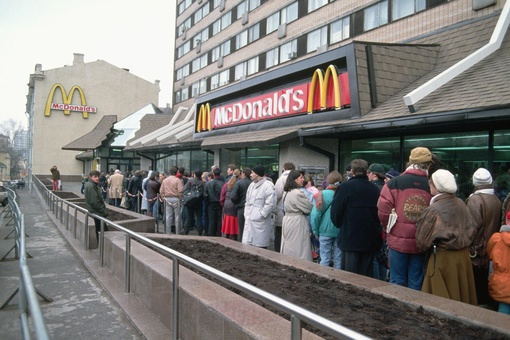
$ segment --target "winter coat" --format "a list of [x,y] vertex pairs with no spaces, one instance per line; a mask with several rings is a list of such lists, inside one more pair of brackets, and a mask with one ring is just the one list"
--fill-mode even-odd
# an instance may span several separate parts
[[90,213],[105,217],[108,215],[106,206],[104,201],[102,195],[101,189],[98,184],[90,180],[85,184],[84,193],[85,201],[87,209]]
[[416,222],[416,241],[418,249],[423,252],[433,248],[434,243],[436,247],[436,254],[432,253],[429,258],[423,284],[422,291],[471,304],[477,304],[476,291],[472,267],[468,249],[476,234],[476,224],[467,207],[463,201],[451,194],[444,193],[434,196],[429,207],[425,209]]
[[281,253],[287,255],[307,260],[312,261],[311,243],[309,231],[309,227],[307,215],[311,212],[313,206],[303,191],[299,189],[294,189],[288,192],[284,192],[282,201],[284,208],[284,214],[282,226]]
[[109,177],[108,181],[109,191],[109,198],[115,198],[119,199],[122,198],[124,177],[122,174],[118,173],[114,173],[113,175]]
[[245,219],[245,227],[243,235],[242,243],[250,244],[259,247],[265,247],[269,246],[273,227],[273,222],[271,218],[276,202],[276,197],[274,185],[271,181],[264,177],[257,182],[252,182],[248,188],[246,196],[246,201],[244,213]]
[[223,214],[226,215],[233,216],[237,216],[237,210],[236,205],[232,202],[231,197],[232,189],[228,189],[228,182],[223,186],[220,198],[220,204],[222,205],[223,209]]
[[142,191],[142,180],[141,176],[133,176],[129,181],[128,188],[128,192],[132,195],[138,195],[138,193]]
[[175,176],[171,175],[163,180],[163,181],[160,188],[160,195],[163,197],[173,197],[182,198],[183,188],[183,181]]
[[501,218],[501,201],[494,193],[492,188],[486,189],[479,189],[467,198],[466,203],[469,210],[476,223],[477,232],[473,241],[470,247],[470,253],[472,264],[477,267],[482,268],[488,268],[488,257],[486,251],[486,246],[488,241],[492,235],[499,230]]
[[346,182],[342,183],[336,191],[331,208],[331,220],[336,227],[340,228],[339,237],[339,248],[344,251],[355,252],[376,252],[382,246],[381,225],[377,213],[377,203],[379,196],[379,189],[369,181],[367,175],[359,175],[353,177]]
[[312,228],[312,231],[315,236],[321,236],[334,238],[338,237],[339,229],[332,223],[330,212],[335,192],[335,190],[327,189],[322,191],[322,206],[318,210],[315,204],[310,215],[310,220]]
[[501,232],[493,234],[487,244],[487,250],[489,257],[492,261],[493,271],[489,278],[489,291],[490,295],[494,300],[510,304],[510,226],[506,225],[501,227]]
[[244,208],[246,201],[246,195],[248,188],[251,183],[251,181],[249,177],[245,177],[245,178],[237,181],[234,185],[231,195],[231,199],[234,204],[236,204],[237,209]]
[[160,184],[158,181],[154,180],[149,180],[147,184],[147,199],[152,200],[154,200],[157,196],[159,192],[160,188]]
[[149,205],[149,203],[147,199],[147,189],[149,178],[151,174],[154,171],[150,170],[148,173],[148,176],[142,180],[142,192],[143,196],[141,206],[141,210],[147,210]]
[[274,212],[275,214],[275,225],[278,226],[282,226],[284,214],[283,213],[283,205],[282,201],[284,190],[285,183],[289,174],[291,170],[285,170],[281,175],[276,182],[275,186],[276,196],[276,204]]
[[224,183],[220,178],[214,178],[214,179],[207,182],[205,186],[204,196],[206,200],[207,203],[220,203],[221,190],[222,190]]
[[427,208],[432,197],[428,183],[428,178],[426,172],[414,169],[408,169],[401,175],[392,179],[385,185],[381,191],[378,205],[378,215],[384,229],[388,222],[388,217],[394,207],[398,217],[396,222],[387,238],[388,247],[395,250],[403,253],[416,254],[420,253],[416,245],[415,235],[416,233],[416,222],[424,210]]

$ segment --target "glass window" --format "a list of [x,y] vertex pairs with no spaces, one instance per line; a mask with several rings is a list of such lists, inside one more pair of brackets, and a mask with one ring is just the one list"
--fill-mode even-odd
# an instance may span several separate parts
[[199,81],[199,93],[202,94],[206,93],[207,89],[207,84],[206,79],[203,79]]
[[327,4],[328,2],[328,0],[308,0],[308,13],[309,13]]
[[212,28],[212,34],[213,36],[220,32],[221,30],[221,19],[219,19],[214,22],[213,21]]
[[192,97],[194,97],[198,96],[199,92],[199,82],[196,82],[192,84]]
[[259,57],[257,56],[247,61],[247,75],[251,75],[258,72],[259,68]]
[[279,25],[279,18],[280,14],[281,13],[277,12],[271,15],[272,16],[267,17],[266,22],[266,34],[268,34],[272,32],[277,30]]
[[297,19],[298,19],[298,2],[296,1],[282,10],[281,14],[281,24],[288,23],[289,23]]
[[178,36],[180,36],[185,32],[191,27],[191,17],[187,19],[182,23],[182,24],[178,26]]
[[213,8],[214,8],[218,7],[221,1],[222,0],[213,0]]
[[249,0],[250,6],[249,10],[252,11],[256,8],[260,6],[261,1],[259,0]]
[[196,72],[201,69],[201,59],[199,58],[197,58],[192,61],[192,73]]
[[191,160],[190,158],[189,172],[191,176],[194,171],[194,170],[198,170],[207,171],[213,164],[214,159],[213,155],[212,155],[205,151],[199,150],[192,150],[193,151],[190,151]]
[[237,50],[247,45],[248,41],[248,30],[244,30],[244,31],[236,35],[236,50]]
[[179,2],[178,11],[178,15],[182,14],[192,3],[192,0],[185,0],[180,3]]
[[241,79],[242,77],[246,75],[246,62],[244,62],[237,64],[235,67],[235,76],[234,78],[236,81]]
[[257,165],[261,165],[265,167],[267,175],[271,176],[271,177],[275,183],[279,173],[279,148],[278,144],[268,146],[258,148],[245,148],[233,150],[222,148],[220,151],[220,167],[225,173],[229,163],[230,164],[234,164],[241,170],[247,167],[252,168]]
[[217,46],[211,50],[211,62],[213,62],[217,61],[220,56],[220,46]]
[[195,25],[197,23],[204,17],[208,14],[209,14],[209,3],[207,3],[194,13],[194,21]]
[[181,97],[182,101],[184,101],[188,99],[189,97],[189,89],[190,88],[186,87],[181,90]]
[[346,17],[331,23],[330,28],[330,44],[333,44],[345,39],[349,38],[350,26],[350,17]]
[[307,34],[307,53],[309,53],[317,50],[318,47],[325,45],[327,45],[327,26],[325,26]]
[[178,103],[182,101],[181,98],[181,91],[176,91],[175,94],[175,102]]
[[189,64],[188,64],[184,66],[183,67],[176,70],[176,80],[179,80],[188,75],[189,75]]
[[280,63],[282,63],[295,58],[297,55],[297,40],[293,40],[285,44],[281,45],[280,50]]
[[229,10],[229,12],[222,16],[221,21],[221,30],[225,29],[227,27],[231,24],[231,13]]
[[[509,174],[510,166],[510,130],[500,130],[494,132],[494,148],[493,181],[496,192],[502,201],[510,191],[510,178]],[[484,166],[482,162],[480,166]]]
[[364,30],[367,31],[388,23],[388,1],[386,0],[375,5],[368,7],[364,10]]
[[216,75],[212,75],[210,79],[211,83],[211,90],[215,89],[219,87],[219,74],[214,74]]
[[249,6],[248,0],[244,0],[246,1],[243,1],[237,5],[237,18],[235,19],[240,19],[244,13],[248,12],[249,10],[248,6]]
[[248,43],[251,43],[259,39],[259,22],[248,29]]
[[396,20],[413,14],[420,11],[425,10],[426,6],[426,0],[392,0],[392,20]]
[[219,77],[219,86],[223,86],[228,84],[230,80],[230,71],[228,68],[227,70],[220,72]]
[[266,69],[268,69],[276,65],[278,65],[279,61],[278,62],[279,53],[279,49],[278,47],[266,52]]

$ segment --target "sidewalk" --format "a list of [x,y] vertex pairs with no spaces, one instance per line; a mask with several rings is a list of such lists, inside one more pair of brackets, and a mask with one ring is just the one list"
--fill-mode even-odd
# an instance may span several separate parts
[[[54,302],[47,303],[41,297],[39,300],[50,338],[55,339],[140,339],[144,338],[126,316],[124,312],[87,268],[84,263],[59,230],[36,195],[26,190],[18,190],[17,193],[20,197],[20,209],[24,215],[26,232],[30,236],[26,238],[27,252],[33,257],[28,259],[28,263],[35,287]],[[14,259],[14,250],[0,264],[0,306],[4,303],[18,287],[19,279],[19,261]],[[20,339],[21,335],[17,294],[5,308],[0,311],[0,339]],[[0,259],[15,245],[13,233],[5,239],[14,227],[5,225],[8,219],[2,218],[0,222]],[[70,191],[74,189],[65,188]],[[0,212],[5,208],[1,207]]]

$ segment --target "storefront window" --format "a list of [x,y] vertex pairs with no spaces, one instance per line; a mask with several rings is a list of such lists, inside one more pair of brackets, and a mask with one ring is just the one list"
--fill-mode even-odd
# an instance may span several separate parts
[[493,169],[492,173],[494,182],[493,182],[499,197],[503,200],[510,191],[510,176],[509,172],[510,168],[510,130],[501,130],[499,131],[495,131],[494,136],[494,152]]
[[233,164],[242,169],[242,168],[247,167],[252,168],[257,165],[263,165],[266,169],[266,173],[276,180],[278,178],[279,168],[279,146],[277,144],[266,147],[246,148],[225,149],[227,148],[220,149],[220,168],[225,175],[228,164]]
[[388,138],[352,140],[342,142],[341,147],[341,153],[340,157],[341,161],[342,171],[348,166],[353,159],[365,159],[369,164],[376,163],[382,164],[386,171],[392,168],[398,171],[401,171],[400,142],[400,138],[396,137],[392,137]]
[[199,150],[185,151],[181,151],[165,154],[160,154],[156,163],[156,170],[165,172],[167,175],[169,170],[172,166],[183,166],[186,172],[191,175],[194,170],[199,169],[203,171],[208,171],[212,165],[213,159],[213,155],[205,151]]

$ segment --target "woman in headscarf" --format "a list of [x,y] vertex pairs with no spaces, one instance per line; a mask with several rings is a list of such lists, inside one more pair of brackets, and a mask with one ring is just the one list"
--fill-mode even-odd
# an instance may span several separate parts
[[280,252],[283,254],[307,260],[312,261],[312,253],[309,227],[307,215],[311,212],[313,206],[305,194],[300,188],[303,188],[304,178],[300,171],[296,170],[291,170],[287,178],[284,188],[284,192],[282,200],[283,204],[284,212],[282,227],[282,239]]
[[440,169],[432,174],[429,184],[432,197],[430,204],[419,217],[416,224],[416,242],[419,250],[430,254],[422,287],[422,291],[443,297],[475,305],[477,304],[476,290],[469,252],[469,248],[476,234],[476,224],[467,207],[462,200],[456,197],[457,185],[453,174],[446,170]]

